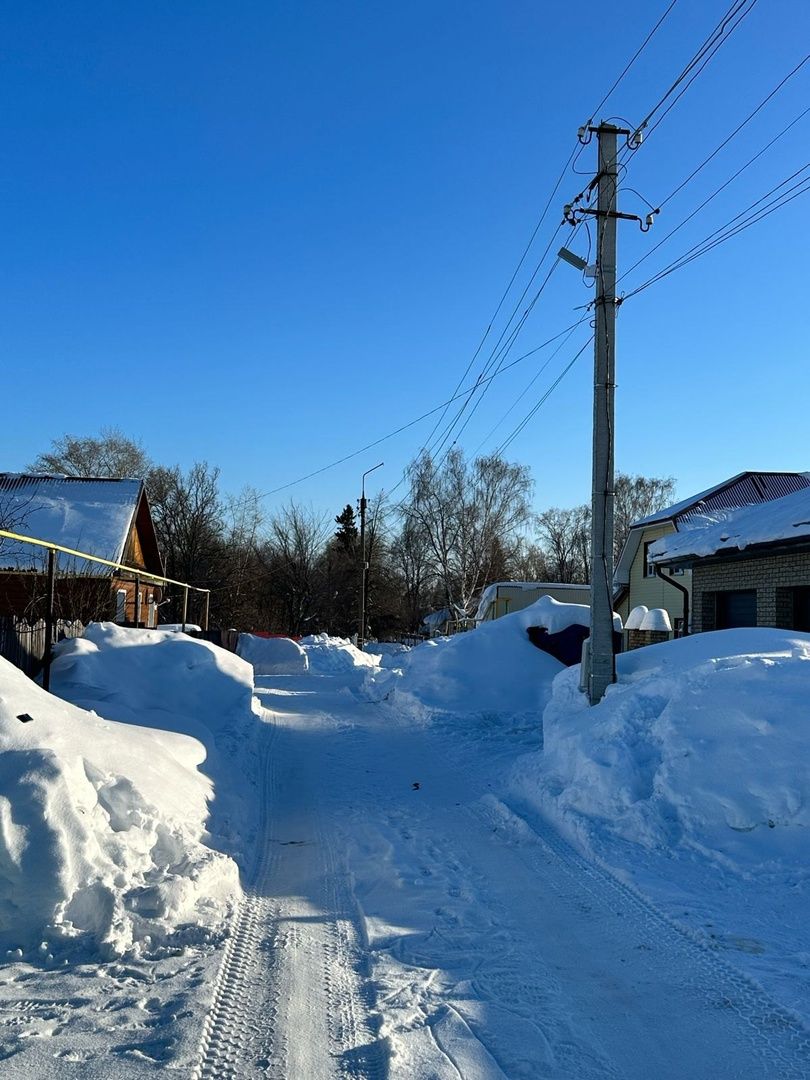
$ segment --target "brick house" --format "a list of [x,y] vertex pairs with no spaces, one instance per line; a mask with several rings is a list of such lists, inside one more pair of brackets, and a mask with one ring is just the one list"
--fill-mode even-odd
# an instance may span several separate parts
[[617,563],[614,576],[614,608],[626,623],[629,612],[639,605],[667,611],[676,635],[683,630],[685,590],[689,600],[691,628],[695,630],[692,571],[688,562],[673,563],[670,583],[656,574],[656,563],[650,555],[659,542],[672,540],[699,521],[705,524],[706,515],[722,514],[733,509],[767,503],[794,492],[810,488],[810,472],[762,472],[746,471],[738,474],[704,491],[637,521],[632,525]]
[[[86,478],[0,473],[0,528],[161,576],[165,573],[143,481],[135,479]],[[57,553],[56,609],[58,617],[79,620],[109,619],[129,625],[152,627],[157,626],[157,607],[162,595],[159,587],[145,578],[140,582],[136,612],[136,586],[133,576],[73,556]],[[46,550],[0,537],[0,616],[19,616],[34,621],[44,613]]]
[[654,564],[672,569],[691,569],[693,606],[692,627],[695,632],[750,626],[773,627],[810,632],[810,489],[805,488],[770,502],[693,520],[690,529],[666,536],[651,548],[650,557]]

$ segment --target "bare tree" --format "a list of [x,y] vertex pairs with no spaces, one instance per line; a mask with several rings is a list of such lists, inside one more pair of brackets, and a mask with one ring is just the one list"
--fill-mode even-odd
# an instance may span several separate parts
[[515,548],[520,530],[530,517],[528,500],[532,487],[529,468],[507,462],[497,455],[481,457],[467,463],[461,449],[452,449],[439,465],[428,455],[422,455],[409,469],[410,495],[400,509],[427,538],[435,571],[441,582],[445,600],[450,609],[472,610],[473,599],[491,575],[493,565],[510,546]]
[[401,529],[391,545],[391,556],[393,565],[401,580],[403,591],[403,610],[407,629],[414,631],[418,630],[421,619],[427,611],[427,602],[430,588],[435,576],[432,571],[431,546],[426,530],[410,516],[406,516]]
[[545,569],[550,580],[562,583],[588,583],[586,555],[590,513],[585,505],[569,509],[551,508],[539,515],[537,519]]
[[[194,464],[184,475],[179,467],[156,467],[149,475],[148,487],[155,525],[168,576],[199,587],[209,588],[219,586],[222,572],[221,558],[224,532],[223,510],[218,487],[219,470],[202,462]],[[175,621],[179,618],[177,604],[172,604]]]
[[51,450],[39,455],[29,467],[30,472],[51,473],[82,477],[112,477],[145,478],[151,469],[151,463],[142,445],[126,436],[116,428],[103,428],[98,436],[79,436],[66,434],[52,441]]
[[277,611],[282,621],[281,629],[293,634],[306,633],[315,628],[314,623],[318,615],[320,557],[329,534],[329,523],[327,517],[291,502],[270,518],[268,539],[258,552],[265,574],[270,603]]
[[674,478],[649,477],[618,473],[615,484],[614,525],[614,560],[618,559],[633,523],[664,508],[673,502],[675,483]]

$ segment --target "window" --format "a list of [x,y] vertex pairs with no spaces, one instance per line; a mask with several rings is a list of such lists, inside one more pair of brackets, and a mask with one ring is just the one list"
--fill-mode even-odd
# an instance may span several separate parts
[[650,557],[649,550],[656,540],[644,542],[644,567],[645,565],[644,576],[647,578],[656,577],[655,564],[651,562]]
[[735,590],[715,593],[715,629],[727,629],[739,627],[752,627],[757,625],[757,599],[756,590]]

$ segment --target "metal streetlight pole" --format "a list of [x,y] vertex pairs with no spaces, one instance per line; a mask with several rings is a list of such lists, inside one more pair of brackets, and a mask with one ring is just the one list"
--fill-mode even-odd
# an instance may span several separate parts
[[366,476],[383,466],[384,462],[381,462],[362,474],[360,508],[360,541],[361,555],[359,627],[357,639],[357,646],[362,652],[365,642],[366,614],[366,593],[368,564],[366,558],[365,527],[366,510],[367,504],[364,485]]

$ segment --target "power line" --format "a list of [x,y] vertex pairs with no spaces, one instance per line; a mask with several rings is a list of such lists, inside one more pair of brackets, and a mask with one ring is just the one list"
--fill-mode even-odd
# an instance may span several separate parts
[[[455,395],[475,363],[509,292],[519,272],[566,174],[582,150],[582,146],[575,145],[556,181],[538,222],[533,231],[483,337],[454,390]],[[592,112],[588,124],[616,90],[643,52],[675,6],[678,0],[672,0]],[[539,272],[561,226],[559,226],[541,257],[528,283],[516,304],[487,362],[482,370],[482,376],[487,375],[496,361],[498,349],[530,287]],[[432,442],[446,415],[445,409],[422,446],[420,453],[430,448],[432,453],[440,452],[471,401],[479,384],[475,384],[470,396],[447,427],[437,443]],[[462,429],[466,427],[480,403],[481,395],[473,408]],[[515,334],[503,355],[507,355],[517,335]],[[539,294],[534,299],[530,308],[535,304]],[[520,324],[525,322],[526,312]]]
[[588,320],[590,316],[586,314],[580,321],[572,327],[570,331],[541,366],[507,410],[481,441],[474,452],[476,455],[502,425],[556,357],[568,343],[578,327]]
[[[360,455],[418,424],[464,396],[469,391],[463,390],[447,400],[371,442],[301,477],[260,494],[258,498],[266,498],[298,485],[346,462]],[[489,382],[555,342],[581,323],[581,319],[567,327],[542,343],[534,347],[513,360],[498,371],[487,377],[485,381]]]
[[665,198],[659,205],[659,210],[677,194],[743,129],[782,88],[810,59],[810,54],[807,54],[730,134],[679,184]]
[[647,133],[648,137],[661,122],[730,37],[756,4],[758,0],[734,0],[730,7],[688,63],[637,127],[637,132],[642,132],[646,130],[651,120],[669,98],[681,87],[681,88]]
[[619,277],[620,281],[640,265],[690,221],[704,208],[768,150],[793,127],[803,119],[810,111],[810,105],[780,130],[772,139],[719,186],[676,226],[642,256]]
[[521,432],[559,385],[585,351],[593,343],[593,335],[591,335],[577,352],[558,376],[532,408],[495,451],[495,455],[501,455]]
[[[810,161],[717,229],[639,286],[622,298],[622,302],[638,294],[677,270],[712,250],[729,239],[774,213],[810,190],[810,176],[805,176],[768,203],[764,202],[800,175],[810,169]],[[757,206],[761,208],[752,213]]]

